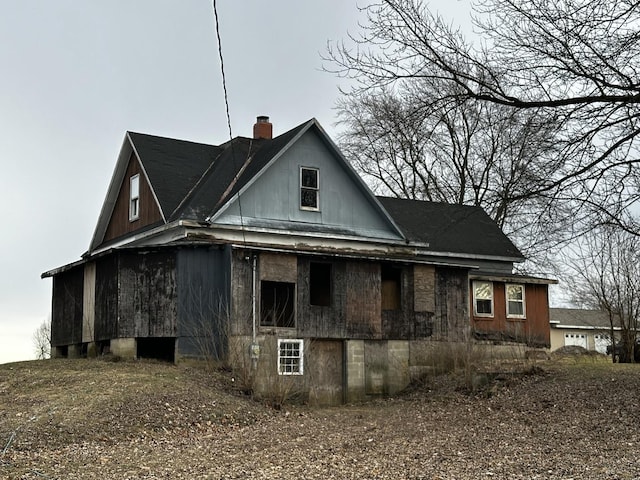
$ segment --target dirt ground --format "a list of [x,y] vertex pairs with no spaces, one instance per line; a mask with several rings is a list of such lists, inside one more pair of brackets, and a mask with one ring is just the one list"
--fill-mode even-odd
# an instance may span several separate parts
[[439,479],[640,479],[640,365],[614,365],[596,357],[572,357],[538,362],[524,374],[502,374],[471,394],[456,375],[433,377],[401,396],[357,405],[319,409],[288,405],[278,410],[239,393],[229,373],[210,371],[198,365],[175,366],[150,362],[114,363],[96,360],[58,360],[0,365],[0,479],[231,479],[236,478]]

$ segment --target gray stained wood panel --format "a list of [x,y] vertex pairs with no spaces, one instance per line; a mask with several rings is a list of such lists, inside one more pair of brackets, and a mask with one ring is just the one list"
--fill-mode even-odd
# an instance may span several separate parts
[[53,281],[51,342],[53,346],[59,346],[82,343],[83,307],[84,266],[79,266],[54,276]]

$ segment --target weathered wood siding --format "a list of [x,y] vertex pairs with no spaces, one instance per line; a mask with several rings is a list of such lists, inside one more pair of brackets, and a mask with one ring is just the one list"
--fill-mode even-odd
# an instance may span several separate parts
[[[104,236],[104,242],[114,239],[126,234],[142,229],[151,225],[162,223],[162,216],[147,180],[134,153],[132,153],[111,217]],[[139,218],[134,221],[129,221],[130,178],[135,174],[140,174],[139,209]]]
[[119,315],[118,336],[123,338],[130,337],[174,337],[176,333],[177,301],[175,266],[175,250],[167,250],[155,252],[130,252],[120,254],[120,269],[118,311]]
[[[320,338],[347,338],[346,313],[347,289],[346,263],[333,261],[325,258],[313,259],[301,256],[298,260],[297,300],[298,304],[297,313],[297,329],[301,336]],[[318,261],[331,264],[331,295],[330,304],[326,306],[312,305],[310,299],[310,266],[312,261]]]
[[86,343],[94,341],[95,325],[95,292],[96,266],[94,262],[90,262],[84,265],[83,298],[83,316],[82,341]]
[[179,355],[195,356],[205,354],[220,358],[226,351],[228,338],[230,315],[230,247],[180,249],[177,253],[176,276],[178,298],[177,323],[178,351]]
[[[290,254],[256,253],[257,259],[256,300],[259,306],[259,283],[261,279],[292,282],[296,284],[295,331],[287,333],[305,338],[330,339],[404,340],[430,337],[437,333],[438,338],[455,339],[460,338],[469,321],[468,307],[468,281],[467,270],[429,266],[398,264],[392,265],[399,270],[400,286],[400,308],[383,310],[381,270],[383,262],[348,260],[334,257],[294,256]],[[250,335],[252,330],[251,314],[252,276],[252,252],[234,251],[231,283],[232,311],[232,335]],[[326,305],[315,305],[311,303],[311,291],[310,272],[312,263],[330,264],[331,278],[330,302]],[[275,327],[260,327],[260,319],[256,318],[256,331],[263,333],[273,331]]]
[[549,310],[548,303],[548,286],[544,284],[524,284],[525,290],[525,318],[517,318],[507,317],[506,302],[506,283],[493,281],[493,287],[494,309],[492,317],[473,316],[473,299],[471,294],[470,306],[472,314],[472,327],[475,334],[481,338],[521,342],[536,346],[550,346]]
[[[252,264],[253,252],[245,250],[234,250],[231,255],[232,256],[231,275],[231,324],[230,335],[252,335]],[[256,318],[256,324],[259,325],[259,318]],[[259,309],[257,309],[257,315],[259,315]]]
[[95,341],[101,341],[109,340],[118,337],[118,256],[115,254],[96,260],[95,323],[94,321],[95,333]]
[[437,267],[436,272],[435,297],[435,313],[433,327],[433,333],[438,338],[454,341],[463,340],[464,333],[469,324],[469,318],[468,302],[469,296],[468,271],[460,269],[441,267]]
[[83,309],[84,266],[79,266],[67,271],[59,274],[53,277],[51,340],[53,347],[82,343]]
[[346,293],[346,323],[348,336],[358,338],[382,338],[381,301],[381,287],[380,264],[375,263],[348,261],[346,265],[345,283]]

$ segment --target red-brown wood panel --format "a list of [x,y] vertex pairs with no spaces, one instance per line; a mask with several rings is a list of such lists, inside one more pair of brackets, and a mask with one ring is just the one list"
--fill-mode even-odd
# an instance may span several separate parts
[[515,340],[537,345],[549,345],[550,337],[548,295],[548,285],[525,284],[525,318],[508,318],[506,312],[506,288],[505,283],[493,282],[493,292],[494,308],[492,317],[483,317],[474,315],[473,294],[473,282],[470,286],[470,306],[472,314],[472,324],[474,331],[483,334]]
[[[149,225],[163,220],[158,206],[137,159],[134,154],[132,154],[122,183],[119,192],[112,215],[105,233],[104,242],[111,240],[136,231]],[[139,218],[133,221],[129,221],[130,178],[135,174],[140,174],[139,211]]]

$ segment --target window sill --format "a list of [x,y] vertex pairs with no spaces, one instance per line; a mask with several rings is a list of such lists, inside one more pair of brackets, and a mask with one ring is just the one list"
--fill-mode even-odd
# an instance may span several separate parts
[[507,321],[516,322],[524,322],[527,320],[526,317],[507,317],[506,319]]

